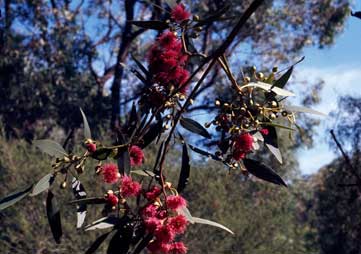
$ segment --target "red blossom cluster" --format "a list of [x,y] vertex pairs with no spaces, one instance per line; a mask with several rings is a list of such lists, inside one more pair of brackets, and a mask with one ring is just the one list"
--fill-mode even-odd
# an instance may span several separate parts
[[171,13],[171,17],[175,22],[180,23],[186,20],[188,20],[191,14],[187,11],[185,10],[185,6],[182,4],[178,4],[172,9]]
[[252,135],[248,133],[244,133],[242,134],[241,134],[234,139],[233,150],[233,158],[238,161],[239,160],[243,159],[247,153],[251,152],[253,148],[253,144],[254,140]]
[[105,183],[112,184],[116,183],[119,179],[120,178],[120,174],[117,166],[113,163],[109,163],[104,165],[101,167],[101,172],[103,176],[103,179]]
[[181,40],[177,38],[176,33],[168,31],[160,35],[160,36],[155,43],[151,48],[148,58],[149,66],[150,73],[152,74],[154,81],[158,83],[162,87],[168,90],[171,88],[180,89],[180,92],[185,93],[187,88],[185,83],[189,77],[189,72],[184,68],[189,57],[184,52]]
[[130,158],[130,162],[132,167],[134,166],[138,166],[142,165],[144,158],[144,154],[141,148],[137,146],[134,145],[130,147],[129,152]]

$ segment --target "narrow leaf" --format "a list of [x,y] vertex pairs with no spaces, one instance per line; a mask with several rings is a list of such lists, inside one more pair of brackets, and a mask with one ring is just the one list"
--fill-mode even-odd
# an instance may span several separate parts
[[[128,147],[123,148],[125,149],[118,149],[117,160],[119,172],[123,175],[125,174],[129,174],[131,168],[130,161],[130,155],[128,149]],[[124,135],[119,131],[118,134],[118,143],[119,145],[124,144],[126,144],[126,139]]]
[[278,147],[278,142],[277,133],[275,127],[271,126],[268,126],[264,128],[268,130],[268,134],[267,135],[263,135],[264,143],[265,145],[276,158],[282,165],[283,161],[281,153]]
[[251,159],[244,159],[243,161],[244,165],[248,171],[248,172],[257,177],[261,179],[278,185],[282,185],[286,187],[288,186],[286,184],[280,176],[269,167],[262,163]]
[[4,209],[13,205],[28,195],[31,191],[33,187],[33,185],[30,185],[22,190],[15,192],[5,197],[0,200],[0,211]]
[[59,244],[61,242],[62,230],[60,212],[56,199],[52,192],[49,189],[48,194],[46,201],[46,208],[48,220],[53,236],[54,240]]
[[186,207],[181,207],[183,208],[179,208],[177,211],[178,214],[184,215],[191,224],[193,224],[196,222],[193,219],[193,218],[188,208]]
[[33,196],[35,196],[46,190],[48,190],[53,183],[55,179],[55,177],[53,173],[49,173],[43,177],[37,182],[33,188],[31,193],[28,195]]
[[97,250],[106,239],[111,232],[106,232],[108,233],[103,234],[97,238],[85,253],[86,254],[91,254],[96,252]]
[[103,147],[102,147],[98,149],[90,155],[91,157],[97,160],[105,160],[109,157],[112,152],[112,149],[107,148]]
[[151,76],[150,75],[149,71],[145,68],[143,64],[132,54],[131,55],[131,56],[133,60],[142,71],[146,76],[147,77]]
[[33,143],[34,145],[44,152],[52,156],[58,157],[60,158],[66,156],[67,156],[67,154],[63,147],[58,143],[54,141],[46,139],[42,139],[44,140],[34,140]]
[[191,150],[193,150],[195,152],[208,157],[213,159],[214,160],[218,161],[222,161],[222,159],[215,155],[203,150],[193,146],[194,145],[188,145]]
[[84,128],[84,135],[85,139],[91,139],[91,132],[86,116],[82,109],[80,107],[80,111],[82,115]]
[[128,22],[139,27],[147,29],[151,29],[161,31],[167,29],[169,26],[166,22],[154,20],[150,21],[126,21]]
[[215,227],[222,229],[228,232],[233,235],[234,235],[233,231],[232,231],[228,228],[223,225],[220,224],[216,222],[205,219],[200,218],[196,217],[193,217],[193,219],[194,223],[203,224],[209,225]]
[[163,121],[161,120],[160,120],[155,123],[154,123],[150,126],[148,131],[147,132],[143,137],[143,143],[140,147],[143,149],[153,142],[161,132],[162,130]]
[[287,111],[292,112],[300,112],[313,114],[321,116],[327,116],[327,115],[321,112],[308,108],[300,106],[296,106],[290,105],[292,106],[286,106],[283,108]]
[[116,232],[110,241],[109,244],[107,251],[107,254],[127,254],[130,247],[131,239],[131,234],[128,233],[130,233],[128,228],[123,229],[123,228]]
[[132,174],[136,174],[142,176],[147,176],[154,177],[155,175],[152,171],[146,170],[133,170],[129,172]]
[[68,204],[82,205],[93,204],[104,204],[106,203],[106,199],[104,198],[93,197],[91,198],[78,199],[70,201]]
[[194,120],[187,118],[181,118],[180,120],[180,124],[186,129],[192,132],[200,135],[206,138],[210,139],[211,137],[211,136],[205,128],[200,124]]
[[279,79],[275,81],[273,85],[277,87],[282,88],[286,85],[290,78],[293,71],[293,66],[287,70],[287,72],[282,75]]
[[263,82],[250,82],[249,84],[242,86],[242,88],[251,87],[257,87],[267,91],[271,91],[278,95],[283,96],[295,96],[295,94],[286,90],[280,88]]
[[[84,187],[79,180],[77,180],[74,176],[72,180],[72,185],[73,193],[76,199],[78,199],[78,200],[86,198],[87,195],[85,191]],[[85,220],[86,215],[87,213],[87,208],[86,204],[77,204],[77,228],[81,228]]]
[[108,216],[110,217],[104,217],[90,224],[85,227],[85,231],[88,231],[98,229],[102,229],[111,228],[118,224],[120,221],[120,219],[116,217],[112,216]]
[[177,191],[180,193],[184,190],[188,182],[188,181],[190,174],[189,153],[188,155],[187,143],[186,145],[185,141],[183,144],[182,161],[180,174],[177,189]]

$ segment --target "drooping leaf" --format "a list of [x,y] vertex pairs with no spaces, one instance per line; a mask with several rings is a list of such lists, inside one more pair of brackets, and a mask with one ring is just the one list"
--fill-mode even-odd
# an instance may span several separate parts
[[205,128],[200,124],[194,120],[189,118],[185,118],[183,116],[180,120],[180,124],[186,129],[192,132],[200,135],[206,138],[210,139],[211,137],[211,136]]
[[[123,175],[125,174],[129,175],[131,167],[130,162],[130,155],[128,149],[128,147],[125,147],[121,149],[118,149],[117,160],[119,172]],[[119,145],[126,144],[127,141],[124,135],[119,130],[118,135],[118,143]]]
[[[79,180],[78,180],[74,177],[72,180],[72,187],[73,193],[75,197],[77,200],[84,199],[85,199],[87,195],[85,191],[84,187]],[[87,212],[87,208],[86,204],[77,204],[77,228],[81,228],[85,220],[85,219]]]
[[163,121],[161,120],[160,120],[155,123],[154,123],[150,126],[148,131],[147,132],[143,137],[143,144],[139,146],[143,149],[153,142],[161,132],[162,130]]
[[151,234],[149,234],[145,236],[136,247],[132,253],[133,254],[139,254],[149,243],[153,238],[153,235]]
[[97,160],[105,160],[111,155],[112,151],[113,150],[108,148],[102,147],[101,147],[98,149],[90,155],[91,157]]
[[98,220],[97,220],[90,224],[86,226],[85,227],[85,231],[95,230],[96,229],[102,229],[111,228],[118,224],[120,221],[121,220],[117,217],[111,216],[107,217],[104,217]]
[[356,11],[358,12],[351,12],[351,16],[361,19],[361,11]]
[[165,30],[170,26],[165,22],[156,20],[151,20],[153,21],[126,21],[136,26],[147,29],[151,29],[160,31]]
[[139,120],[135,103],[133,103],[132,108],[129,115],[130,115],[129,119],[127,123],[127,128],[126,132],[128,136],[131,136],[137,125]]
[[157,154],[157,155],[154,165],[153,172],[155,175],[159,175],[158,165],[160,161],[160,159],[164,151],[164,147],[165,141],[163,141],[159,147]]
[[91,139],[91,132],[86,116],[82,109],[80,107],[80,111],[82,115],[83,121],[84,135],[85,139]]
[[189,146],[188,144],[189,148],[195,152],[208,157],[213,159],[214,160],[218,161],[222,161],[222,159],[215,155],[205,151],[196,147],[193,147],[195,146],[189,144]]
[[271,126],[268,126],[264,128],[268,130],[268,134],[267,135],[263,135],[264,143],[265,145],[276,158],[282,165],[283,161],[281,153],[278,147],[278,142],[277,133],[275,127]]
[[271,91],[278,95],[283,96],[295,96],[295,94],[293,93],[278,87],[274,86],[271,85],[263,82],[251,82],[246,85],[242,86],[242,88],[251,87],[257,87],[267,91]]
[[129,172],[132,174],[136,174],[142,176],[147,176],[154,177],[155,175],[152,171],[146,170],[133,170]]
[[275,81],[273,85],[277,87],[282,88],[286,85],[290,78],[293,71],[293,66],[287,70],[287,72],[282,75],[279,79]]
[[142,71],[146,76],[147,77],[151,76],[150,75],[149,71],[145,68],[143,64],[132,54],[131,55],[131,56],[133,60]]
[[96,204],[104,204],[106,203],[106,199],[104,198],[92,197],[90,198],[78,199],[70,201],[68,204],[70,205],[72,204],[79,205]]
[[46,201],[46,208],[48,220],[54,240],[59,244],[61,242],[62,230],[60,212],[60,210],[56,199],[52,192],[49,189],[48,194]]
[[190,174],[190,168],[189,157],[187,145],[184,141],[183,145],[181,169],[178,184],[177,189],[178,193],[181,193],[185,188],[188,182],[188,181]]
[[194,221],[192,216],[188,208],[186,207],[182,207],[178,209],[177,208],[177,213],[185,216],[188,221],[192,224],[194,224]]
[[131,235],[130,231],[128,227],[124,227],[116,231],[109,243],[109,245],[107,250],[107,254],[127,254],[130,247],[131,241]]
[[13,205],[28,195],[32,191],[33,185],[31,185],[19,191],[15,192],[12,193],[5,197],[0,200],[0,211],[4,209]]
[[31,193],[28,195],[33,196],[35,196],[41,193],[46,190],[48,190],[53,183],[55,179],[55,177],[53,173],[49,173],[40,179],[34,186]]
[[222,229],[233,235],[234,235],[234,232],[232,231],[228,228],[223,225],[216,222],[205,219],[200,218],[196,217],[192,217],[194,222],[194,223],[203,224],[209,225],[215,227]]
[[243,162],[248,172],[257,177],[261,179],[278,185],[282,185],[286,187],[287,187],[286,183],[283,180],[278,174],[269,167],[262,163],[258,161],[251,159],[244,159]]
[[33,144],[45,153],[49,154],[49,155],[61,158],[65,156],[67,156],[67,154],[63,147],[58,143],[54,141],[46,139],[42,139],[44,140],[35,140],[34,139]]
[[290,106],[285,106],[284,109],[289,112],[300,112],[313,114],[323,116],[327,116],[327,115],[321,112],[308,108],[300,106],[296,106],[292,105]]
[[231,5],[225,5],[223,8],[217,11],[212,15],[202,20],[199,20],[194,26],[194,27],[208,25],[220,19],[222,15],[226,13],[229,10],[230,6]]
[[262,123],[262,125],[271,126],[279,128],[288,130],[293,131],[294,131],[296,130],[290,127],[279,124],[272,122],[264,122],[266,123]]
[[85,253],[86,254],[91,254],[96,252],[97,250],[106,239],[111,232],[106,232],[108,233],[103,234],[96,239],[93,243],[87,250]]

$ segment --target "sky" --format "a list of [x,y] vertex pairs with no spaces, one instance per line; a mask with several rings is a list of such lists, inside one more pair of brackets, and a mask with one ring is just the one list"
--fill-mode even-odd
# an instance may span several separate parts
[[[337,98],[341,95],[352,95],[361,97],[361,20],[350,16],[347,22],[344,32],[337,37],[334,45],[327,49],[307,48],[304,52],[305,60],[297,66],[295,74],[297,79],[303,79],[309,81],[311,85],[313,80],[322,79],[325,83],[321,95],[321,103],[313,108],[326,114],[337,109]],[[339,154],[330,150],[327,143],[330,138],[327,128],[332,128],[337,120],[329,116],[324,118],[320,118],[321,124],[317,129],[318,134],[315,138],[315,146],[311,149],[302,148],[297,153],[301,170],[303,174],[308,174],[315,173],[320,167],[329,163]],[[356,10],[361,10],[361,3],[355,5]]]

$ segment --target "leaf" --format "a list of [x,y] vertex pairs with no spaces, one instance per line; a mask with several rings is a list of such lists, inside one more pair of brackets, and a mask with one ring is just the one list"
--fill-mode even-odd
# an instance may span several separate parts
[[269,122],[263,122],[262,125],[264,125],[276,127],[292,131],[295,131],[295,129],[293,129],[293,128],[278,124],[271,122],[273,123]]
[[105,240],[107,237],[111,232],[106,232],[108,233],[103,234],[97,238],[85,253],[86,254],[90,254],[95,253],[95,252]]
[[228,228],[223,225],[219,224],[220,223],[214,222],[209,220],[196,217],[192,217],[194,222],[194,223],[210,225],[210,226],[217,227],[226,231],[233,235],[234,235],[233,231],[232,231]]
[[295,94],[286,90],[271,85],[263,82],[251,82],[246,85],[245,85],[240,88],[253,87],[257,87],[267,91],[271,91],[278,95],[283,96],[295,96]]
[[162,130],[163,121],[161,120],[160,120],[155,123],[154,123],[150,126],[148,131],[143,137],[143,144],[139,146],[143,149],[153,142],[161,132]]
[[184,215],[191,224],[194,224],[194,221],[192,216],[188,208],[187,207],[184,207],[177,209],[178,214]]
[[[77,180],[74,176],[72,180],[72,185],[73,193],[76,199],[78,199],[78,200],[86,198],[87,194],[86,193],[84,187],[79,180]],[[86,215],[87,213],[87,209],[86,204],[77,204],[77,228],[81,228],[85,220]]]
[[4,209],[13,205],[28,195],[31,191],[33,187],[33,185],[30,185],[22,190],[15,192],[12,193],[5,197],[0,200],[0,211]]
[[279,79],[274,82],[273,86],[280,87],[278,88],[283,88],[287,83],[290,78],[293,71],[293,66],[287,70],[287,72],[282,75]]
[[144,237],[136,247],[132,253],[133,254],[139,254],[149,243],[153,238],[153,235],[152,234],[148,234],[148,235]]
[[323,116],[327,116],[327,115],[321,112],[308,108],[300,106],[294,106],[290,105],[292,106],[286,106],[283,108],[287,111],[292,112],[300,112],[313,114]]
[[[126,174],[128,175],[130,171],[131,167],[130,162],[130,155],[128,149],[128,147],[126,147],[122,149],[118,149],[117,160],[118,167],[119,171],[122,175]],[[126,139],[124,135],[119,131],[118,132],[118,143],[119,145],[126,144]]]
[[211,137],[211,136],[205,128],[200,124],[194,120],[187,118],[182,117],[180,120],[180,124],[186,129],[192,132],[200,135],[206,138],[210,139]]
[[85,139],[91,139],[91,132],[86,116],[82,109],[80,107],[80,111],[82,115],[84,128],[84,135]]
[[361,12],[359,11],[355,12],[351,12],[351,16],[356,17],[360,19],[361,19]]
[[137,112],[135,103],[133,103],[131,111],[129,115],[130,115],[127,125],[127,129],[126,133],[130,136],[133,132],[135,129],[137,125],[139,120]]
[[278,185],[282,185],[286,187],[287,187],[286,183],[284,182],[282,178],[269,167],[264,164],[259,162],[252,159],[244,159],[243,161],[244,165],[248,171],[248,172],[257,177],[261,179]]
[[224,7],[216,12],[212,15],[203,20],[198,21],[194,27],[201,26],[213,23],[215,21],[219,20],[223,14],[224,14],[229,10],[230,6],[231,5],[225,5]]
[[126,21],[136,26],[147,29],[151,29],[160,31],[165,30],[170,26],[166,23],[166,22],[154,20],[150,21]]
[[98,220],[97,220],[90,224],[85,227],[85,231],[88,231],[98,229],[102,229],[111,228],[118,224],[120,221],[120,219],[116,217],[112,216],[108,216],[110,217],[104,217]]
[[78,199],[70,201],[68,204],[70,205],[73,204],[79,205],[96,204],[104,204],[106,203],[106,199],[104,198],[92,197],[90,198]]
[[98,148],[95,152],[94,152],[90,154],[91,157],[97,160],[105,160],[111,155],[112,151],[112,149],[103,147]]
[[31,194],[30,192],[29,196],[35,196],[46,190],[50,188],[50,187],[53,183],[55,179],[55,177],[53,173],[49,173],[43,177],[37,182],[33,188]]
[[213,154],[210,153],[200,149],[191,145],[188,145],[191,150],[193,150],[195,152],[208,157],[213,159],[214,160],[218,161],[222,161],[222,159]]
[[60,212],[56,199],[52,192],[49,189],[48,194],[46,201],[46,208],[48,220],[53,236],[54,240],[59,244],[61,242],[62,230]]
[[131,239],[131,233],[130,233],[128,228],[123,228],[116,231],[116,232],[110,241],[109,244],[107,251],[107,254],[127,254],[130,247]]
[[66,156],[67,156],[67,154],[63,147],[58,143],[54,141],[46,139],[42,139],[44,140],[34,140],[33,143],[34,145],[44,152],[52,156],[58,157],[60,158]]
[[152,171],[146,170],[133,170],[129,172],[132,174],[136,174],[142,176],[147,176],[154,177],[155,175]]
[[282,165],[283,161],[281,153],[278,147],[278,142],[277,133],[275,127],[271,126],[268,126],[264,128],[268,130],[268,134],[267,135],[263,135],[264,143],[265,145],[276,158]]
[[178,183],[177,189],[178,193],[181,193],[185,188],[188,183],[188,181],[190,174],[189,153],[188,155],[188,152],[187,145],[184,141],[183,145],[182,160],[181,170]]
[[150,73],[149,72],[139,60],[132,54],[131,55],[131,56],[133,60],[142,71],[146,76],[146,77],[150,77]]

